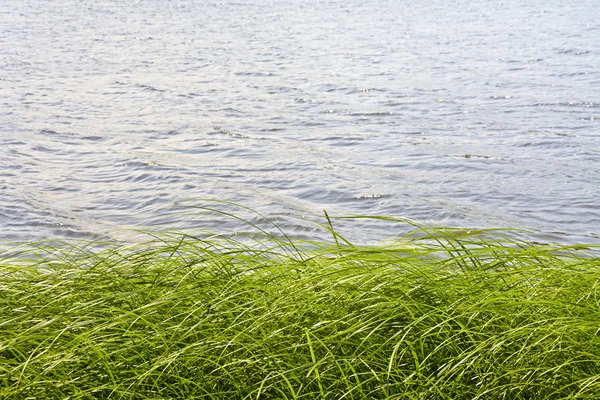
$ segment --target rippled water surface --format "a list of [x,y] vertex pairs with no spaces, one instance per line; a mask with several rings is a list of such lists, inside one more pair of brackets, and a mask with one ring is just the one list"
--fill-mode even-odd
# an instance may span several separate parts
[[[331,214],[381,214],[412,218],[420,222],[464,226],[507,226],[537,230],[565,240],[598,241],[600,229],[600,7],[589,1],[468,1],[258,0],[226,2],[187,0],[55,0],[0,1],[0,237],[4,240],[29,240],[52,237],[80,237],[132,226],[221,227],[218,221],[186,215],[203,197],[238,202],[273,217],[292,234],[310,237],[312,228],[302,218],[318,218],[324,208]],[[363,222],[359,232],[394,234]]]

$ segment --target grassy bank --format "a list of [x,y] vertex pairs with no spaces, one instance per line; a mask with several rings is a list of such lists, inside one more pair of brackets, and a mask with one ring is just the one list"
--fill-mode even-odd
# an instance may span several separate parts
[[513,399],[600,398],[600,259],[572,246],[533,244],[512,239],[508,232],[425,229],[381,246],[354,246],[337,235],[331,244],[280,240],[270,237],[254,242],[163,233],[151,241],[131,246],[93,243],[47,247],[35,244],[4,255],[0,262],[0,398],[34,398],[219,399],[366,398],[431,399]]

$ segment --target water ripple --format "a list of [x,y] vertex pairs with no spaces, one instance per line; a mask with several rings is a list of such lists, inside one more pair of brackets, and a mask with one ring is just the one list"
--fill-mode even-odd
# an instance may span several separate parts
[[[171,3],[106,0],[102,2],[56,0],[49,8],[39,0],[25,0],[0,9],[0,239],[34,239],[40,237],[81,237],[127,227],[171,227],[242,228],[230,221],[204,216],[182,217],[182,199],[215,198],[243,203],[276,218],[290,233],[313,239],[315,234],[305,219],[320,218],[323,208],[331,214],[391,214],[429,223],[480,226],[510,226],[540,230],[566,241],[589,240],[600,237],[600,210],[596,205],[600,192],[600,114],[600,52],[592,34],[600,30],[600,8],[580,3],[554,0],[500,5],[487,0],[459,4],[428,1],[417,3],[326,0],[312,3],[257,0],[249,3],[176,1]],[[350,236],[375,237],[398,230],[362,220]]]

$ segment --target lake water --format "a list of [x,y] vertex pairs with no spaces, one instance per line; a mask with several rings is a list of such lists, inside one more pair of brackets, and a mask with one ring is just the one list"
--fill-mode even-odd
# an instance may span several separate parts
[[[536,230],[558,240],[596,242],[600,239],[600,9],[594,1],[543,0],[494,2],[490,0],[449,1],[279,0],[224,1],[184,0],[54,0],[0,1],[0,240],[79,237],[133,227],[235,229],[235,224],[193,213],[209,198],[241,203],[274,218],[289,234],[308,238],[318,234],[305,219],[319,219],[324,208],[330,215],[375,214],[412,218],[420,223],[487,227],[514,227]],[[399,234],[401,227],[384,227],[364,221],[354,226],[355,238]]]

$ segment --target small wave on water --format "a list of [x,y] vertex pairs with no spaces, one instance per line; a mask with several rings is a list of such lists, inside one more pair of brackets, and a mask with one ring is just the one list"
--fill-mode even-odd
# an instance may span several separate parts
[[[453,5],[430,1],[415,4],[328,0],[312,4],[257,0],[251,3],[105,1],[97,3],[56,0],[50,8],[38,0],[28,0],[0,7],[0,241],[94,235],[131,227],[151,227],[236,229],[231,223],[186,213],[194,199],[212,198],[243,204],[277,220],[292,235],[311,237],[315,234],[307,221],[322,218],[324,208],[331,215],[365,214],[398,216],[429,224],[487,227],[505,226],[540,231],[564,241],[597,241],[600,233],[600,102],[600,50],[591,35],[600,29],[600,8],[554,0],[502,5],[486,0]],[[396,234],[394,229],[361,221],[354,233],[367,239]]]

